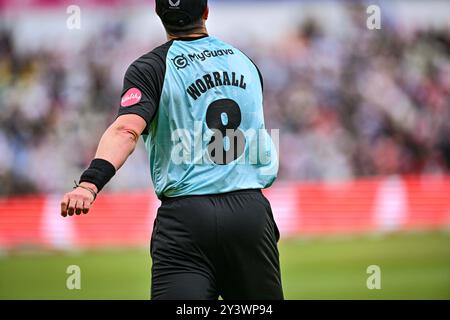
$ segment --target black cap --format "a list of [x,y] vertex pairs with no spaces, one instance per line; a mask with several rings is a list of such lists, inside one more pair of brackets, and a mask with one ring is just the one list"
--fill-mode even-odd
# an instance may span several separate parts
[[161,19],[164,24],[168,26],[178,28],[182,28],[195,22],[199,20],[202,16],[207,6],[207,0],[156,0],[156,11],[158,15]]

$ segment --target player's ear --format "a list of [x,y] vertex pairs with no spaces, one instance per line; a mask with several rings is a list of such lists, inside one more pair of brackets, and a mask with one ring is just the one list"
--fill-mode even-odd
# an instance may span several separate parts
[[203,20],[207,20],[209,16],[209,7],[207,6],[203,14],[202,18]]

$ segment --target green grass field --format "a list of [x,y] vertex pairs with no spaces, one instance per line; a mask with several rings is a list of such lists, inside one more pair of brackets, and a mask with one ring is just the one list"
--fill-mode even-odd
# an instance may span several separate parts
[[[435,233],[397,234],[375,237],[332,238],[301,240],[285,240],[280,243],[283,282],[286,299],[450,299],[450,235],[447,231]],[[146,250],[106,250],[67,254],[57,253],[24,254],[6,255],[0,257],[0,299],[148,299],[150,283],[150,259]],[[78,265],[81,269],[81,290],[66,290],[66,268],[70,265]],[[369,265],[378,265],[381,269],[381,290],[369,290],[366,286],[367,275],[366,270]]]

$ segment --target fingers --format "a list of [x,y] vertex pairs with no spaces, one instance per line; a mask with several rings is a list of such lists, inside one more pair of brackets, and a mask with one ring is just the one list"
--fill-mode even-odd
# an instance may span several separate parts
[[77,200],[73,198],[72,197],[69,201],[68,208],[68,215],[73,217],[74,213],[76,206]]
[[65,194],[61,203],[61,215],[64,217],[68,216],[67,215],[69,200],[69,198],[67,194]]
[[83,214],[87,214],[89,212],[91,204],[91,201],[89,200],[85,200],[83,203],[83,211],[82,209]]
[[75,190],[75,191],[65,194],[61,203],[61,216],[65,217],[69,216],[73,216],[74,214],[79,215],[88,213],[92,204],[92,196],[89,191],[81,190]]
[[75,205],[75,209],[74,207],[76,215],[80,215],[83,209],[83,200],[77,200],[76,204]]

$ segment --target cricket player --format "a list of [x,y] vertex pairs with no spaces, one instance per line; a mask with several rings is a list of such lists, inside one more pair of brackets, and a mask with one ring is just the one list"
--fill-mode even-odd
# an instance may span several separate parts
[[263,79],[256,65],[238,49],[208,34],[205,24],[209,13],[207,0],[156,0],[156,11],[166,29],[168,42],[139,58],[131,64],[125,75],[118,117],[102,136],[94,159],[72,191],[63,196],[60,214],[65,217],[88,212],[97,195],[132,153],[141,135],[149,155],[151,176],[155,190],[161,202],[154,225],[151,242],[152,272],[151,299],[214,300],[220,296],[224,299],[283,299],[277,243],[280,235],[273,217],[270,204],[260,190],[272,185],[277,175],[278,161],[274,144],[265,129],[263,109]]

